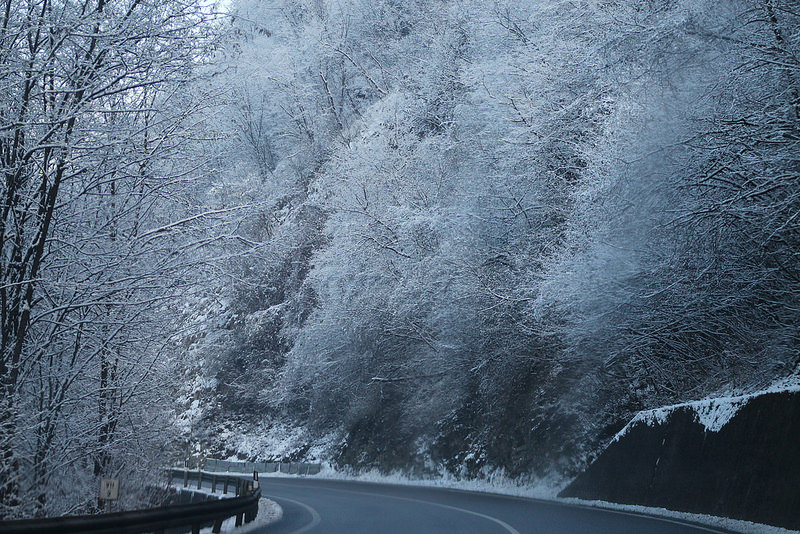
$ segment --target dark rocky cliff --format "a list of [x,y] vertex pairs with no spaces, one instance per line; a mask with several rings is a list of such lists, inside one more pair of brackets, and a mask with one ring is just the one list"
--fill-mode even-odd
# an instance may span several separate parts
[[[800,391],[784,391],[737,398],[732,406],[736,411],[732,418],[714,421],[712,400],[673,407],[647,417],[637,416],[587,469],[562,491],[560,496],[660,507],[682,511],[723,516],[796,529],[800,529]],[[717,408],[722,404],[733,399],[719,400]]]

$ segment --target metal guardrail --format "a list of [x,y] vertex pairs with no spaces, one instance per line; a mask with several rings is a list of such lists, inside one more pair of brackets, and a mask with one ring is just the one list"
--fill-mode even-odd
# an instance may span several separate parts
[[202,525],[213,523],[213,532],[218,533],[224,520],[236,515],[236,526],[256,518],[261,493],[259,488],[253,489],[253,473],[271,473],[278,472],[287,474],[310,475],[319,474],[322,464],[270,462],[239,462],[211,459],[206,459],[203,466],[205,470],[189,470],[185,468],[166,469],[170,484],[182,479],[183,487],[200,489],[208,485],[214,494],[219,489],[224,496],[231,492],[235,497],[206,502],[89,516],[67,516],[54,518],[23,520],[0,522],[0,534],[137,534],[151,532],[162,533],[167,529],[179,527],[191,527],[193,533],[198,533]]
[[288,474],[309,475],[313,475],[318,474],[321,470],[321,464],[317,463],[289,462],[241,462],[222,460],[208,458],[202,463],[204,470],[208,471],[240,473],[251,473],[255,472],[264,473],[272,473],[279,472]]
[[248,485],[254,481],[252,472],[250,475],[240,474],[239,475],[229,474],[214,473],[202,471],[191,471],[187,469],[171,468],[167,470],[169,486],[182,479],[184,489],[203,489],[204,485],[210,486],[212,493],[216,493],[219,488],[224,496],[230,491],[237,496],[247,492]]
[[[162,533],[168,528],[191,527],[193,534],[197,534],[203,525],[213,523],[213,532],[218,533],[224,520],[236,515],[236,527],[256,519],[258,511],[258,503],[262,493],[259,487],[252,490],[252,481],[239,476],[213,475],[224,484],[226,490],[230,486],[239,496],[200,503],[168,506],[150,509],[89,516],[69,516],[54,518],[0,522],[0,534],[139,534],[151,532]],[[184,476],[185,470],[169,469],[168,475],[172,481],[176,475]]]

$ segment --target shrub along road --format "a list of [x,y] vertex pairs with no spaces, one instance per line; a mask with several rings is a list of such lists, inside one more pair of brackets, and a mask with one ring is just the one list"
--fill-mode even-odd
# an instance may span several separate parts
[[568,505],[510,496],[447,489],[314,479],[262,478],[260,482],[263,496],[277,501],[284,509],[283,520],[258,531],[267,534],[338,533],[382,533],[527,534],[677,534],[726,533],[731,531],[686,523],[676,520],[655,518],[631,513]]

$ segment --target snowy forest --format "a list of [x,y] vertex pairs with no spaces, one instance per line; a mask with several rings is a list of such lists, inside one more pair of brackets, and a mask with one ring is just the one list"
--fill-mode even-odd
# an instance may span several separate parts
[[193,454],[261,459],[326,460],[343,469],[479,478],[498,472],[520,481],[574,476],[637,411],[714,394],[750,391],[800,371],[800,8],[795,0],[237,0],[219,6],[197,0],[1,0],[0,23],[0,519],[98,512],[98,478],[117,475],[124,480],[122,507],[148,502],[152,471]]

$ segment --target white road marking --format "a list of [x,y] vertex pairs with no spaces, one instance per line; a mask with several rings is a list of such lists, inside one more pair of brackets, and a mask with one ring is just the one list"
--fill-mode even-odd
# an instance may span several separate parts
[[[516,500],[529,503],[531,502],[541,504],[547,506],[555,506],[567,508],[578,508],[627,516],[655,520],[693,528],[717,534],[730,534],[730,530],[720,530],[721,527],[716,527],[695,522],[688,519],[672,518],[644,512],[622,510],[610,507],[605,507],[601,505],[593,505],[550,500],[537,498],[469,490],[454,488],[448,488],[436,487],[436,489],[448,492],[459,493],[464,493],[473,495],[478,494],[496,498]],[[431,487],[429,486],[406,486],[409,487]]]
[[499,525],[509,533],[512,534],[521,534],[516,529],[499,519],[494,517],[469,510],[447,505],[426,501],[408,498],[389,496],[393,498],[412,502],[416,502],[453,510],[472,515],[480,517],[493,522]]
[[495,523],[501,527],[510,534],[521,534],[516,529],[500,519],[484,514],[457,507],[424,500],[382,494],[365,492],[335,488],[329,488],[317,487],[317,489],[363,495],[373,497],[381,497],[418,503],[425,504],[455,511],[479,517]]
[[713,527],[706,526],[696,523],[684,521],[677,519],[673,519],[641,513],[631,512],[609,508],[603,508],[598,506],[578,505],[573,505],[565,504],[565,506],[574,506],[586,509],[602,511],[622,515],[641,518],[652,519],[673,524],[684,526],[717,534],[726,534],[731,531],[725,530],[720,530]]
[[[495,498],[516,500],[566,508],[577,508],[659,521],[679,525],[717,534],[725,534],[730,531],[704,525],[686,520],[676,519],[633,511],[629,511],[577,503],[570,503],[512,495],[497,494],[484,492],[477,492],[455,488],[435,488],[447,492],[485,495]],[[342,492],[377,497],[383,497],[431,505],[480,517],[498,524],[510,534],[521,534],[516,529],[503,521],[494,517],[465,509],[418,499],[373,493],[318,486],[311,486],[315,489]],[[319,514],[308,505],[289,499],[284,499],[306,508],[317,520],[297,531],[290,534],[298,534],[306,532],[321,521]],[[426,486],[418,486],[422,488],[429,488]],[[402,487],[415,487],[410,485]]]
[[274,497],[275,498],[287,501],[300,506],[310,513],[312,517],[312,522],[304,526],[299,529],[292,532],[289,534],[301,534],[309,531],[313,528],[320,524],[321,520],[321,516],[315,509],[308,505],[299,501],[298,501],[281,496]]

